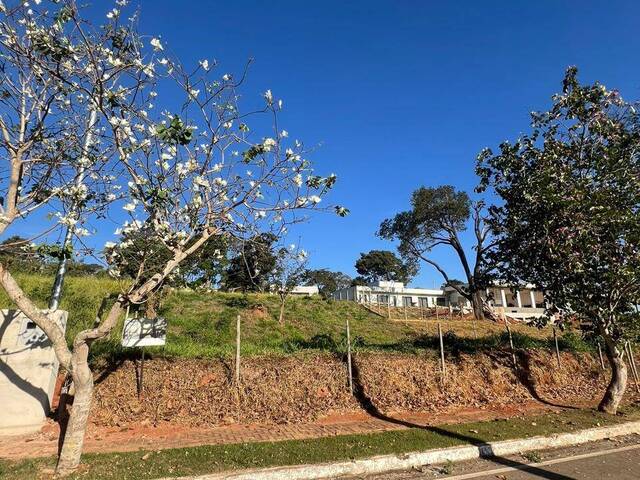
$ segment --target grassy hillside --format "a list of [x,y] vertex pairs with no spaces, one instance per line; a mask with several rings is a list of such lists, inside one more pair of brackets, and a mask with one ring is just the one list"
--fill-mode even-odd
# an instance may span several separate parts
[[[150,349],[153,354],[188,358],[232,356],[235,346],[235,326],[237,314],[242,316],[242,355],[282,354],[314,350],[342,352],[345,346],[345,321],[349,320],[355,350],[407,352],[433,351],[437,349],[437,322],[417,322],[413,323],[391,322],[368,311],[355,303],[326,301],[316,297],[293,297],[288,300],[285,315],[286,325],[280,326],[277,321],[278,301],[277,296],[262,294],[208,293],[179,290],[168,295],[161,304],[159,314],[166,317],[170,323],[166,347]],[[68,277],[60,307],[70,312],[67,336],[70,342],[77,332],[92,325],[103,298],[118,291],[126,285],[107,278],[81,277]],[[442,320],[447,348],[467,351],[504,346],[506,342],[504,327],[488,321],[472,323],[467,320]],[[34,275],[16,275],[23,289],[44,308],[50,292],[52,279]],[[514,337],[517,347],[550,347],[549,330],[540,330],[524,326],[514,326]],[[94,356],[126,356],[128,351],[124,351],[119,345],[122,326],[121,322],[107,341],[97,343],[93,348]],[[562,347],[584,349],[585,345],[572,334],[563,336]],[[0,307],[7,308],[11,306],[7,296],[0,292]]]

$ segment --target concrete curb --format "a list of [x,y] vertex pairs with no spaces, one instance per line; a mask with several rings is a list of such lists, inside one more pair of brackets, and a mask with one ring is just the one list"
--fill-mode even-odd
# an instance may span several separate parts
[[593,428],[570,433],[561,433],[546,437],[541,436],[524,439],[509,440],[478,445],[470,445],[403,454],[378,456],[364,459],[326,464],[306,465],[245,470],[237,472],[218,473],[192,477],[183,477],[177,480],[306,480],[332,478],[349,475],[377,474],[397,470],[404,470],[431,464],[443,463],[449,461],[461,461],[475,459],[480,457],[501,456],[536,450],[576,445],[623,435],[640,434],[640,420],[612,426]]

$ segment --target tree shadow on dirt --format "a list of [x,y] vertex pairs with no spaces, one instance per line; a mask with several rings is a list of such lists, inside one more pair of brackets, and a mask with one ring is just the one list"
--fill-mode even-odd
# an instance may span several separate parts
[[557,408],[576,410],[580,408],[573,406],[554,403],[542,397],[536,389],[536,381],[531,368],[531,357],[525,352],[519,350],[516,354],[518,361],[518,367],[516,375],[521,384],[526,388],[531,396],[536,400],[546,405]]
[[373,417],[386,422],[405,427],[426,430],[447,437],[452,438],[477,447],[479,452],[480,458],[487,458],[498,464],[513,468],[549,480],[577,480],[572,477],[557,473],[548,471],[536,466],[530,465],[495,455],[491,446],[487,441],[479,438],[450,431],[436,426],[422,425],[404,420],[394,418],[385,414],[379,410],[367,394],[363,385],[358,366],[356,361],[352,361],[353,391],[354,396],[360,405],[367,413]]

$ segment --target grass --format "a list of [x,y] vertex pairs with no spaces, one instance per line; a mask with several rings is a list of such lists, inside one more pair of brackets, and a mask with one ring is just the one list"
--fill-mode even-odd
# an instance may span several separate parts
[[[572,410],[549,414],[498,420],[402,430],[360,435],[350,435],[303,440],[206,446],[150,451],[84,455],[81,470],[71,478],[94,479],[144,479],[205,474],[229,470],[339,461],[369,457],[374,455],[395,454],[467,444],[478,444],[487,442],[574,431],[601,425],[610,425],[640,419],[640,409],[636,407],[626,407],[622,415],[610,416],[590,410]],[[42,471],[53,468],[55,461],[52,457],[13,462],[0,460],[0,477],[16,479],[34,479],[46,475]]]
[[[438,350],[437,322],[433,320],[407,323],[391,321],[371,313],[353,302],[325,301],[318,297],[293,297],[287,300],[284,326],[280,326],[277,321],[279,306],[277,296],[264,294],[206,293],[183,290],[172,291],[163,301],[159,313],[168,319],[169,325],[166,346],[148,349],[151,355],[188,358],[231,357],[235,347],[235,320],[238,314],[242,316],[242,354],[246,356],[272,354],[283,355],[304,351],[343,352],[346,346],[345,323],[349,319],[354,349],[362,351],[376,351],[410,353],[421,353],[427,350]],[[92,325],[103,299],[120,291],[126,284],[108,278],[86,277],[67,277],[60,307],[70,312],[66,338],[70,343],[77,332]],[[509,342],[503,327],[490,321],[478,322],[456,319],[442,319],[446,348],[456,352],[470,352],[504,346]],[[538,329],[522,325],[512,327],[516,348],[552,348],[549,329]],[[22,287],[41,307],[45,307],[50,293],[52,278],[39,275],[18,275],[17,280]],[[121,357],[132,353],[120,347],[122,320],[107,339],[92,346],[93,359]],[[591,347],[574,334],[566,333],[561,338],[561,348],[584,350]],[[4,292],[0,292],[0,307],[12,307]]]

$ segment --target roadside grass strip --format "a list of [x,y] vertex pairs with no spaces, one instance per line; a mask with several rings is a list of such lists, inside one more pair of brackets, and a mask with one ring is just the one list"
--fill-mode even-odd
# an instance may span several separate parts
[[[379,433],[330,437],[304,440],[216,445],[160,450],[145,450],[123,453],[85,454],[80,469],[70,478],[83,479],[148,479],[197,475],[245,469],[322,463],[362,459],[380,455],[401,454],[470,444],[475,445],[506,440],[550,435],[601,426],[615,425],[640,419],[640,405],[627,406],[618,416],[605,415],[592,410],[575,410],[571,409],[540,415],[490,421],[421,427]],[[0,460],[0,478],[15,479],[31,479],[50,478],[55,464],[54,457],[16,461]]]

